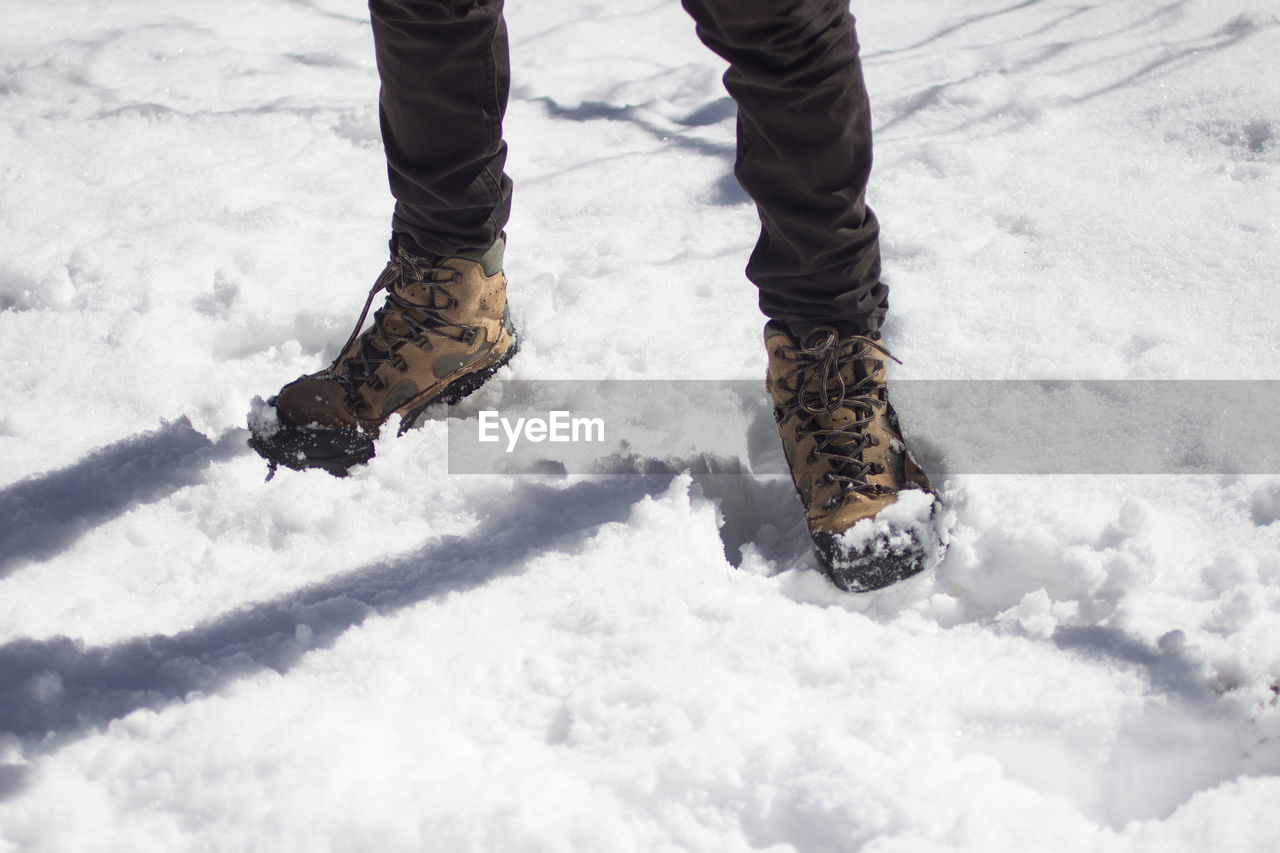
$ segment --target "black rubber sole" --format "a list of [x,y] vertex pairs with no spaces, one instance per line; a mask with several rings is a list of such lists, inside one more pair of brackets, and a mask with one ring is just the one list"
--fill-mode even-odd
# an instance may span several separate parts
[[858,552],[851,552],[841,546],[839,537],[828,534],[814,534],[813,539],[821,570],[835,587],[846,592],[868,592],[882,589],[921,572],[928,567],[928,555],[923,548],[879,553],[874,547],[876,543]]
[[[279,466],[301,471],[313,469],[323,470],[337,477],[345,477],[352,467],[366,463],[376,455],[374,437],[362,431],[303,427],[281,424],[276,431],[268,435],[252,434],[247,444],[269,463],[268,481]],[[402,418],[399,435],[425,422],[421,417],[426,410],[438,404],[453,404],[475,392],[516,355],[519,349],[519,339],[513,335],[512,344],[495,363],[481,370],[460,377],[431,398],[419,404]]]
[[922,541],[914,534],[908,543],[892,544],[884,538],[873,537],[859,548],[851,548],[840,535],[818,532],[811,534],[821,572],[839,589],[846,592],[869,592],[885,588],[934,567],[946,552],[946,544],[937,538],[933,526],[933,519],[942,507],[941,502],[935,497],[929,525],[922,531],[916,527],[912,533],[923,533],[928,536],[928,541]]
[[338,477],[346,476],[350,468],[368,461],[375,455],[373,438],[361,432],[297,427],[282,425],[271,435],[252,434],[248,441],[249,447],[259,454],[269,465],[267,480],[271,479],[279,466],[297,470],[320,469]]

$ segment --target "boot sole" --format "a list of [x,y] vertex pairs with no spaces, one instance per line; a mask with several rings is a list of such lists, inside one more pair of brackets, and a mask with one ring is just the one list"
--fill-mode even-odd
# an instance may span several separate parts
[[920,540],[921,528],[913,528],[909,544],[895,546],[882,537],[875,537],[857,547],[851,547],[845,538],[838,534],[815,532],[811,534],[821,571],[839,590],[846,592],[869,592],[885,588],[936,566],[945,554],[947,544],[938,537],[933,525],[936,516],[942,506],[936,495],[928,524],[922,529],[929,541]]
[[845,592],[869,592],[885,588],[921,572],[927,567],[927,556],[923,549],[884,554],[875,553],[875,548],[871,547],[855,552],[842,547],[838,536],[820,533],[812,535],[821,570],[834,586]]
[[[273,476],[278,465],[297,470],[319,469],[343,478],[353,466],[366,463],[376,455],[374,437],[362,431],[301,427],[281,424],[277,431],[268,436],[252,434],[247,444],[269,463],[268,481]],[[501,368],[510,362],[519,350],[519,337],[513,333],[511,344],[494,362],[479,370],[468,373],[456,379],[425,401],[413,404],[414,408],[403,415],[399,435],[426,422],[420,416],[429,408],[439,403],[452,404],[475,392]]]

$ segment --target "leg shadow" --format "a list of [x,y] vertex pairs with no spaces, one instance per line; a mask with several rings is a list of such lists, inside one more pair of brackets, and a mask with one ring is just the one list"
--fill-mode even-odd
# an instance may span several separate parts
[[188,419],[184,417],[155,431],[135,436],[94,452],[68,468],[22,480],[0,491],[0,516],[6,526],[0,533],[0,578],[5,577],[25,562],[46,559],[73,545],[84,533],[138,505],[155,502],[183,487],[200,482],[204,469],[215,459],[229,457],[242,449],[233,430],[216,443],[192,428]]
[[1212,705],[1216,700],[1216,696],[1186,652],[1182,632],[1174,632],[1161,639],[1158,647],[1152,648],[1137,638],[1117,629],[1096,625],[1060,626],[1053,634],[1053,642],[1061,649],[1074,652],[1096,660],[1108,660],[1144,669],[1152,686],[1163,693],[1176,696],[1191,704]]
[[38,751],[51,750],[78,735],[143,708],[158,709],[194,694],[212,693],[234,679],[269,669],[284,674],[313,649],[329,646],[339,636],[371,615],[386,615],[442,594],[473,589],[499,576],[518,574],[533,555],[551,546],[556,540],[626,517],[634,503],[669,486],[670,475],[618,477],[558,487],[541,483],[521,483],[510,493],[477,508],[483,520],[470,535],[444,537],[407,556],[371,566],[267,602],[241,609],[177,635],[140,637],[107,647],[90,648],[67,638],[16,641],[0,646],[0,735],[8,732]]

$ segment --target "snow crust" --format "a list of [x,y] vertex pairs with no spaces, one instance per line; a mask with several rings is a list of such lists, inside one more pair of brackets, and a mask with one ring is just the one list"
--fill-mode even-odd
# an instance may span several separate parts
[[[384,259],[390,209],[376,118],[377,81],[364,5],[353,0],[229,0],[221,4],[0,0],[0,797],[0,851],[735,850],[1260,850],[1280,845],[1280,477],[957,476],[938,484],[954,521],[940,567],[873,595],[839,594],[816,572],[792,485],[780,477],[546,478],[448,475],[443,421],[380,444],[377,457],[346,479],[281,470],[272,482],[244,443],[251,400],[332,359]],[[855,4],[878,135],[871,201],[881,218],[893,306],[885,340],[904,364],[893,376],[925,378],[1273,378],[1280,375],[1275,281],[1280,280],[1280,89],[1269,71],[1280,48],[1278,10],[1264,2],[906,0]],[[724,66],[701,47],[677,4],[548,0],[508,4],[515,76],[507,127],[517,194],[506,269],[525,346],[506,378],[756,379],[765,371],[755,294],[740,274],[758,223],[732,177],[734,113],[718,82]]]

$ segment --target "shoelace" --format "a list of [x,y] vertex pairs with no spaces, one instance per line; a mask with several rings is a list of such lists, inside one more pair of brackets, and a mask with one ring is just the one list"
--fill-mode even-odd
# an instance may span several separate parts
[[[882,465],[862,461],[861,453],[875,442],[865,428],[874,418],[874,405],[882,401],[882,386],[875,382],[871,372],[849,384],[842,371],[843,367],[855,361],[871,358],[878,353],[900,363],[884,346],[869,338],[855,336],[841,340],[836,330],[830,327],[818,327],[809,331],[797,347],[784,347],[779,351],[797,361],[797,367],[782,377],[782,388],[796,395],[774,412],[780,426],[793,416],[799,416],[793,432],[797,441],[812,434],[818,441],[808,461],[827,460],[831,467],[821,478],[822,484],[841,483],[841,493],[826,502],[826,509],[833,509],[853,491],[874,496],[886,489],[866,481],[867,475],[883,473]],[[823,427],[820,418],[832,415],[842,407],[853,412],[853,420],[839,427]],[[800,380],[793,391],[792,379]]]
[[[383,384],[375,372],[379,365],[390,362],[402,371],[408,366],[396,350],[396,344],[413,343],[430,350],[429,335],[469,344],[474,340],[477,332],[474,327],[449,322],[439,313],[456,307],[459,301],[443,286],[458,282],[462,273],[451,268],[437,266],[397,248],[396,253],[375,282],[352,332],[340,352],[345,353],[359,337],[374,299],[382,290],[387,290],[387,303],[374,314],[373,324],[364,334],[364,339],[355,355],[346,361],[337,378],[343,383],[354,402],[357,388],[364,382],[379,390]],[[424,305],[408,302],[396,292],[396,285],[404,286],[408,281],[428,284],[429,303]],[[398,334],[386,328],[385,319],[394,313],[408,328],[408,335]],[[443,332],[444,328],[462,329],[460,336]],[[444,296],[444,304],[438,304],[440,296]]]

